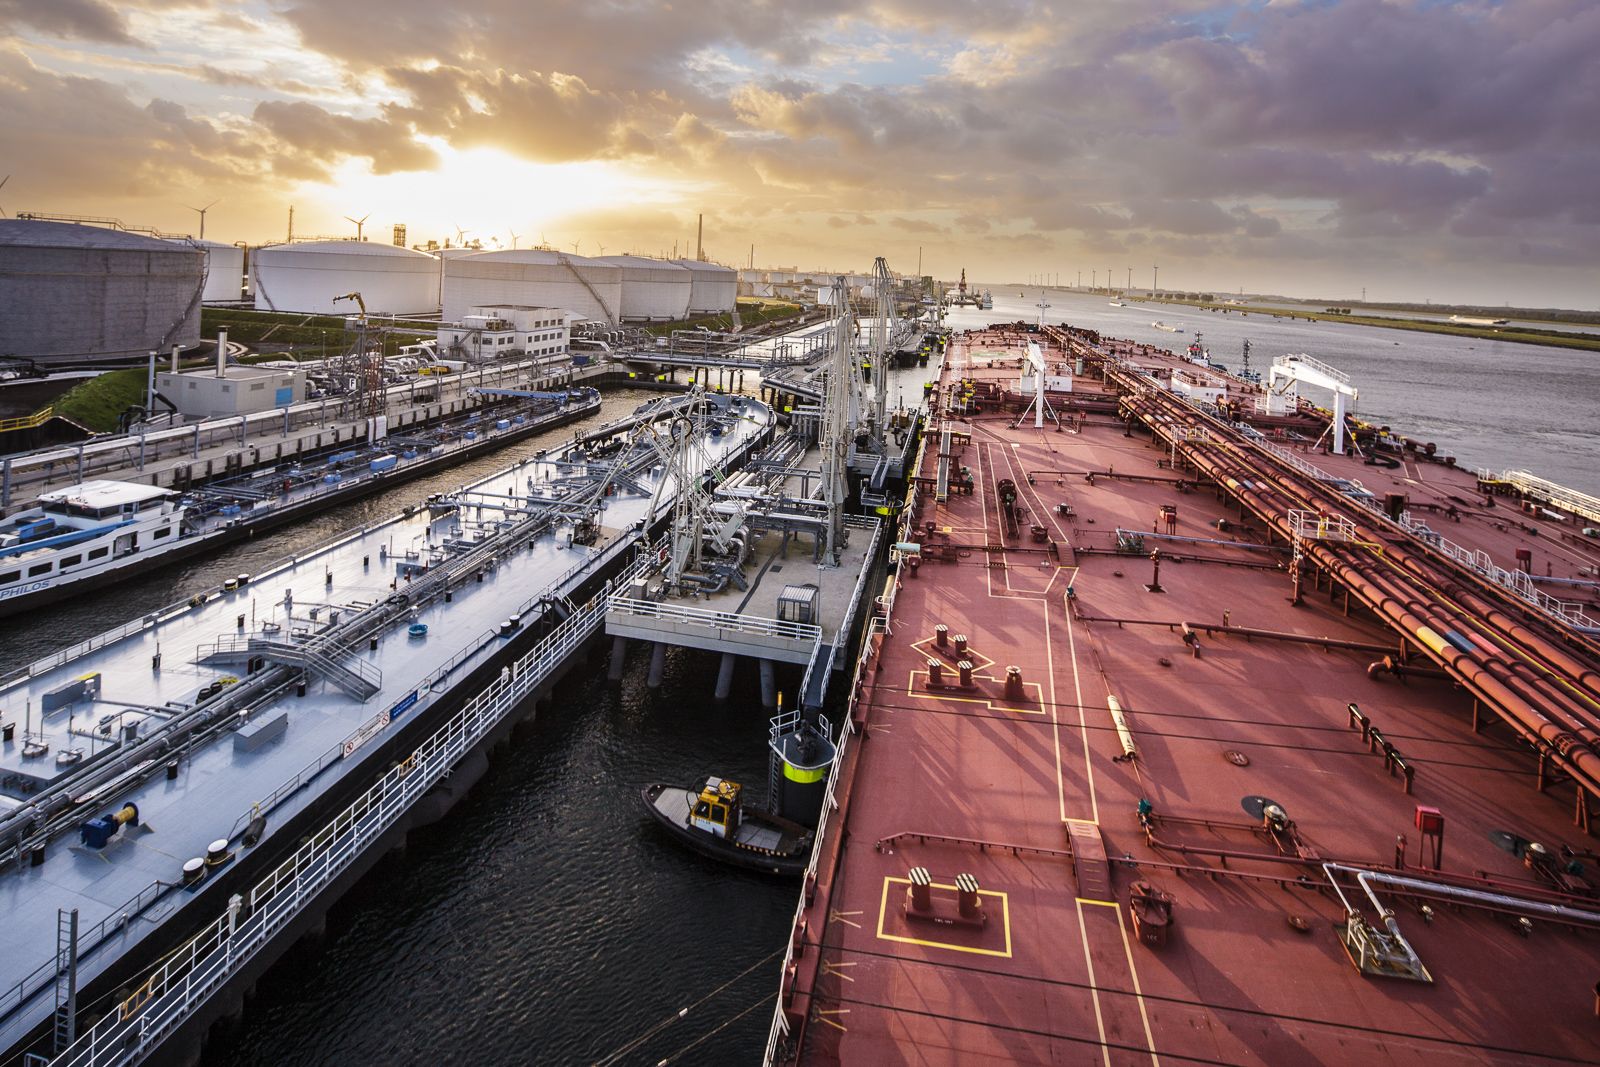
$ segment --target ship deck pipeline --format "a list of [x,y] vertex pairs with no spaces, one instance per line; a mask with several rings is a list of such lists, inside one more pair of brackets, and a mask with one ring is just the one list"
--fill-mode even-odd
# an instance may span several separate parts
[[1218,486],[1296,550],[1296,596],[1302,569],[1322,572],[1386,622],[1402,637],[1401,662],[1416,654],[1438,666],[1533,745],[1541,760],[1571,775],[1579,790],[1575,818],[1587,828],[1593,799],[1600,793],[1600,646],[1593,634],[1567,624],[1413,537],[1377,511],[1358,506],[1349,495],[1276,454],[1256,447],[1235,427],[1200,411],[1132,371],[1107,362],[1106,377],[1121,392],[1125,411],[1173,448],[1195,473]]
[[[300,929],[410,824],[429,818],[421,798],[461,795],[478,752],[526,714],[602,627],[608,581],[626,570],[648,531],[638,490],[663,474],[642,445],[611,463],[530,461],[491,478],[548,505],[514,519],[416,515],[357,532],[254,581],[249,597],[288,578],[290,587],[276,625],[258,618],[256,602],[222,633],[252,631],[243,637],[175,638],[163,654],[148,631],[189,628],[208,614],[213,628],[245,605],[237,591],[200,609],[142,621],[79,649],[22,685],[43,694],[97,666],[94,698],[129,696],[137,662],[158,685],[237,664],[242,679],[188,708],[151,697],[125,702],[165,711],[141,741],[96,752],[72,785],[47,785],[0,813],[12,870],[0,874],[16,922],[7,929],[0,1034],[8,1048],[42,1035],[74,1063],[128,1062],[154,1051],[180,1030],[197,1038],[227,1000],[214,994],[241,986]],[[65,933],[69,910],[77,911],[67,953],[46,919],[54,905],[35,872],[75,877],[86,859],[110,865],[131,900],[100,917],[98,901],[125,891],[107,884],[58,913]],[[733,467],[772,433],[771,411],[752,401],[720,399],[720,454]],[[51,838],[131,797],[144,815],[95,857]],[[604,508],[592,545],[563,540],[587,494]],[[206,808],[257,795],[219,840]],[[188,851],[203,857],[196,882],[164,869],[151,881],[147,873]],[[427,526],[433,547],[409,552],[395,522]],[[463,612],[508,616],[485,634],[457,624]],[[396,574],[388,597],[351,589],[387,572]],[[293,702],[310,682],[322,695],[312,719]],[[184,643],[200,646],[191,667],[159,659]],[[96,1005],[76,1019],[64,1016],[62,1002]],[[348,601],[317,594],[324,574]],[[654,405],[665,418],[687,401],[677,397]],[[525,474],[546,469],[547,489]],[[129,661],[107,670],[107,656]],[[232,751],[214,742],[234,736]]]

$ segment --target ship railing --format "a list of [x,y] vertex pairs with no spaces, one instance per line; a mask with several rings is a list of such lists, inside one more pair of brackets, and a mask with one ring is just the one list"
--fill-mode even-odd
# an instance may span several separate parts
[[[123,930],[147,908],[160,899],[168,890],[177,888],[174,884],[155,880],[92,926],[80,928],[76,943],[76,950],[80,959],[110,936]],[[61,955],[53,955],[0,996],[0,1020],[4,1020],[37,993],[54,985],[63,973]]]
[[[460,711],[249,890],[232,898],[226,911],[158,965],[95,1025],[81,1035],[54,1063],[70,1067],[131,1063],[144,1058],[282,931],[369,847],[379,844],[414,802],[447,776],[453,767],[496,727],[588,639],[601,630],[609,598],[602,593],[573,614],[469,701]],[[627,581],[644,570],[640,559],[616,580]]]
[[[805,886],[814,885],[831,817],[840,807],[837,795],[839,777],[850,742],[855,733],[855,714],[863,689],[861,682],[873,655],[874,642],[881,644],[888,634],[887,618],[875,617],[870,620],[864,639],[862,655],[858,656],[852,675],[843,722],[835,743],[835,755],[826,784],[819,820],[803,882]],[[790,1031],[781,993],[776,1002],[763,1062],[768,1067],[775,1064],[780,1044]],[[780,990],[794,960],[796,949],[795,939],[790,937],[779,974]],[[801,891],[791,928],[800,930],[808,904],[806,892]],[[824,931],[820,928],[815,935],[821,937]]]
[[1556,507],[1560,507],[1591,520],[1600,522],[1600,498],[1565,487],[1522,470],[1510,470],[1496,474],[1480,468],[1478,474],[1479,480],[1506,482],[1525,492],[1540,496]]
[[[1539,588],[1526,572],[1496,565],[1486,551],[1466,548],[1453,542],[1422,522],[1412,519],[1408,511],[1392,518],[1375,495],[1365,490],[1359,481],[1336,478],[1288,450],[1263,440],[1255,440],[1255,444],[1317,480],[1346,486],[1345,495],[1376,517],[1399,528],[1463,567],[1500,586],[1518,598],[1559,622],[1581,629],[1600,629],[1600,622],[1587,615],[1579,604],[1560,600]],[[1508,472],[1503,478],[1509,480],[1512,476],[1524,472]]]
[[822,630],[816,624],[781,621],[754,615],[705,609],[638,599],[621,592],[608,596],[605,606],[607,610],[639,617],[686,624],[756,636],[815,643],[821,640]]

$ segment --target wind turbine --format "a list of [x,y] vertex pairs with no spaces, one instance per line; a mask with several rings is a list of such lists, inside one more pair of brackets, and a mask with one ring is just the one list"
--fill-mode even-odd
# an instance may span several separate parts
[[363,229],[365,221],[370,217],[370,213],[363,216],[359,219],[348,216],[343,216],[346,220],[352,222],[357,228],[357,242],[363,240]]
[[513,242],[513,250],[517,249],[519,240],[521,235],[516,234],[513,230],[508,228],[508,234]]
[[459,246],[466,247],[465,236],[468,231],[456,225],[455,229]]
[[[3,189],[6,184],[11,176],[12,175],[8,174],[2,179],[0,179],[0,189]],[[0,218],[5,218],[6,216],[2,206],[0,209]]]
[[576,255],[579,251],[581,244],[581,239],[574,241],[573,250]]
[[548,249],[551,247],[544,231],[541,231],[540,236],[540,243],[539,247],[543,249]]
[[188,210],[195,211],[200,216],[199,239],[203,241],[205,232],[205,217],[210,208],[215,206],[221,200],[215,200],[208,204],[202,208],[196,208],[189,205]]
[[604,257],[605,251],[605,245],[596,243],[599,250],[599,254]]

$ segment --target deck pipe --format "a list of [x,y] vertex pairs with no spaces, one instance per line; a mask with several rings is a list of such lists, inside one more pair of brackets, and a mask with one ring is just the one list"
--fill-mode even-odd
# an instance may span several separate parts
[[[1441,618],[1418,600],[1414,592],[1347,562],[1319,541],[1307,549],[1313,560],[1370,604],[1378,614],[1427,649],[1470,689],[1506,713],[1509,718],[1562,754],[1591,791],[1600,785],[1600,732],[1595,731],[1593,716],[1569,695],[1521,678],[1508,665],[1469,657],[1447,642],[1430,623],[1438,623],[1444,631],[1457,629],[1456,620]],[[1252,506],[1278,528],[1283,525],[1283,515],[1262,489],[1275,490],[1290,501],[1301,495],[1305,489],[1285,476],[1222,463],[1198,447],[1189,453],[1197,468],[1230,490],[1246,506]],[[1148,396],[1130,398],[1130,405],[1155,429],[1151,416],[1161,414]],[[1535,655],[1554,650],[1550,642],[1531,634]]]

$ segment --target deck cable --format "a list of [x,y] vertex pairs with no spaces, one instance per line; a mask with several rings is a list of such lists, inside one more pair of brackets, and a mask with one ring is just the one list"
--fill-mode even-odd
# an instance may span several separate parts
[[686,1016],[692,1011],[756,970],[781,956],[787,950],[787,945],[765,956],[689,1005],[664,1018],[641,1034],[595,1062],[593,1067],[608,1067],[639,1047],[656,1034]]

